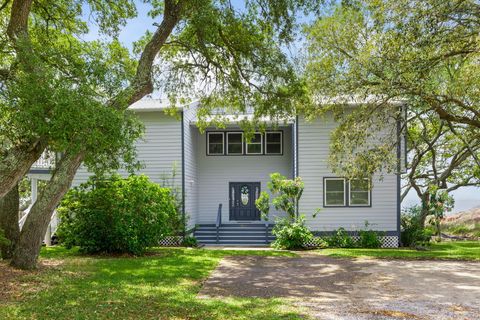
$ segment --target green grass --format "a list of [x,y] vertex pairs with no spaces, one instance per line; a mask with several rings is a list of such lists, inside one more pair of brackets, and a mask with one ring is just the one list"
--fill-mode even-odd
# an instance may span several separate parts
[[460,241],[458,242],[450,242],[434,243],[425,251],[420,251],[413,249],[404,248],[392,249],[364,249],[360,248],[348,249],[336,248],[317,250],[319,254],[335,257],[366,257],[379,258],[402,259],[426,259],[445,260],[449,259],[458,260],[480,260],[480,241]]
[[238,251],[179,249],[156,249],[153,255],[142,257],[122,257],[80,256],[75,250],[69,251],[62,248],[50,248],[42,250],[41,256],[45,263],[63,262],[60,266],[46,268],[40,272],[28,273],[20,278],[21,296],[8,301],[0,301],[0,319],[302,319],[306,318],[299,310],[292,307],[287,301],[279,299],[243,298],[202,299],[196,297],[202,283],[216,266],[222,257],[229,255],[260,255],[293,256],[293,253],[274,251]]

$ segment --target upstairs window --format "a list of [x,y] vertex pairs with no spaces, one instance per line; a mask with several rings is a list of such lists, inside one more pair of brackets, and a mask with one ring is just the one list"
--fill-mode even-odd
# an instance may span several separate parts
[[243,153],[243,133],[235,132],[228,132],[227,135],[227,154],[230,155],[242,155]]
[[266,154],[282,154],[283,150],[282,149],[282,138],[283,140],[282,132],[267,132],[265,135]]
[[349,182],[349,206],[370,206],[370,179],[354,179]]
[[224,133],[222,132],[208,132],[207,134],[208,150],[208,155],[223,155],[224,153]]
[[343,178],[324,178],[324,206],[346,206],[346,180]]
[[255,133],[252,138],[251,141],[246,144],[246,154],[262,154],[263,152],[263,137],[261,133]]

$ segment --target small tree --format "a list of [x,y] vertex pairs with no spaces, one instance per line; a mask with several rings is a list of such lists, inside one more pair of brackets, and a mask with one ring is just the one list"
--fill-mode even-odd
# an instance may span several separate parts
[[[276,240],[272,244],[272,246],[279,249],[301,249],[305,247],[305,244],[313,240],[313,235],[305,225],[305,216],[298,214],[298,204],[304,189],[304,184],[301,178],[297,177],[293,179],[288,179],[279,173],[272,173],[270,176],[271,180],[268,184],[268,188],[275,197],[271,202],[275,208],[286,213],[288,217],[278,219],[272,233],[276,236]],[[260,196],[256,201],[256,207],[261,211],[263,219],[268,220],[270,208],[270,195],[266,192],[262,192]]]
[[445,190],[440,190],[436,187],[432,187],[430,192],[431,196],[430,195],[430,200],[428,203],[429,207],[428,210],[433,217],[436,231],[437,235],[437,241],[440,242],[441,240],[441,220],[444,216],[444,213],[453,210],[454,201],[453,197],[449,195]]
[[[299,201],[303,193],[304,188],[304,184],[301,178],[297,177],[293,179],[288,179],[279,173],[273,173],[269,176],[272,181],[268,182],[268,187],[272,194],[276,196],[272,201],[273,206],[278,210],[286,212],[290,220],[294,222],[297,222],[299,218],[298,210],[297,209]],[[266,192],[262,192],[256,203],[257,208],[261,211],[263,218],[267,220],[268,218],[270,207],[270,195]]]

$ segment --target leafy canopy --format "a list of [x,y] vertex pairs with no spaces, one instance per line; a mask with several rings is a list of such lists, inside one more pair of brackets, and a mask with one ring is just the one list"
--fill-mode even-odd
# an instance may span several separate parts
[[[480,73],[478,61],[479,55],[479,18],[480,6],[477,1],[409,0],[364,0],[346,2],[342,5],[335,4],[307,30],[308,44],[306,71],[308,89],[315,101],[325,103],[321,110],[306,110],[311,117],[332,110],[340,123],[339,128],[334,132],[332,145],[334,170],[350,175],[369,174],[379,170],[396,171],[398,166],[393,159],[398,142],[395,138],[395,121],[401,119],[403,113],[398,109],[398,101],[420,113],[433,113],[442,120],[470,131],[478,133],[480,109],[479,104]],[[347,110],[331,104],[334,99],[338,101],[361,101],[360,106]],[[376,144],[372,144],[372,136],[380,132],[385,134]]]

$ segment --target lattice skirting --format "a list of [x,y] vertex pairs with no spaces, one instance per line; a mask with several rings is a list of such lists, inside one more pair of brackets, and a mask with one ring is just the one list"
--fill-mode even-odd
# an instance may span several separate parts
[[159,245],[162,246],[168,247],[171,246],[180,246],[182,243],[182,237],[180,236],[168,236],[161,240],[161,241]]
[[[380,238],[382,242],[382,248],[397,248],[399,245],[399,241],[398,236],[382,236]],[[316,243],[315,238],[313,241],[304,244],[308,247],[312,247],[316,246]],[[354,241],[358,241],[359,240],[359,236],[355,235],[351,236]],[[314,237],[317,238],[322,238],[320,237]]]

